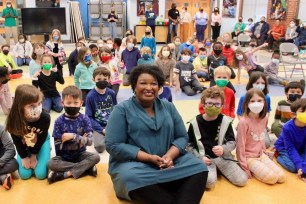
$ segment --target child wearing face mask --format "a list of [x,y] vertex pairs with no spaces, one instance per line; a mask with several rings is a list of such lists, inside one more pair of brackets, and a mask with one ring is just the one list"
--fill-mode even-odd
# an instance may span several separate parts
[[65,113],[59,116],[55,121],[53,133],[56,156],[51,159],[48,163],[48,167],[50,171],[48,175],[48,183],[50,184],[72,177],[76,180],[84,174],[96,177],[97,175],[97,169],[95,165],[100,161],[99,155],[92,153],[86,151],[86,146],[90,146],[92,143],[92,129],[90,119],[85,115],[79,112],[82,105],[82,92],[76,86],[67,86],[62,93],[62,102],[64,106]]
[[291,110],[295,116],[283,126],[283,129],[278,139],[275,144],[276,151],[275,153],[278,163],[288,171],[293,173],[297,173],[297,176],[306,182],[306,122],[306,98],[298,100],[291,104]]
[[271,130],[278,138],[282,130],[284,124],[295,116],[291,110],[290,108],[291,104],[302,97],[304,93],[305,86],[298,82],[289,82],[285,87],[285,94],[287,99],[279,101],[276,108],[274,119],[275,119],[271,127]]
[[285,175],[283,171],[270,159],[266,152],[265,139],[265,135],[268,133],[266,128],[268,123],[267,110],[267,105],[264,93],[258,89],[254,88],[247,91],[243,105],[244,115],[239,121],[237,129],[237,144],[236,151],[238,160],[241,167],[251,180],[252,176],[264,183],[268,184],[272,184],[281,183],[285,182]]
[[237,186],[245,186],[248,180],[247,176],[234,159],[231,153],[235,148],[236,144],[235,139],[235,135],[231,124],[234,119],[220,113],[222,106],[226,104],[224,95],[222,90],[217,87],[211,87],[204,91],[201,97],[201,103],[205,110],[205,113],[197,115],[195,118],[190,121],[190,125],[188,131],[190,145],[189,143],[187,150],[203,161],[207,166],[209,170],[208,178],[206,186],[209,189],[214,187],[217,180],[217,169],[233,184]]
[[156,53],[156,41],[153,35],[152,30],[150,26],[147,26],[145,30],[145,33],[141,40],[140,48],[144,47],[145,46],[149,47],[151,49],[153,57],[153,59]]
[[20,66],[25,65],[29,65],[30,62],[33,49],[32,45],[27,39],[25,35],[21,34],[19,34],[18,39],[18,43],[14,46],[13,51],[14,56],[17,58],[17,65]]
[[135,66],[137,66],[138,59],[142,58],[141,57],[139,49],[136,46],[137,40],[135,36],[133,35],[129,35],[126,40],[127,47],[126,48],[122,53],[122,61],[126,67],[126,72],[123,76],[123,85],[125,86],[129,86],[130,84],[129,79],[128,81],[129,75]]
[[68,58],[67,63],[68,61],[69,75],[69,76],[73,76],[77,65],[79,63],[78,60],[78,50],[79,52],[80,48],[85,47],[85,44],[82,42],[80,41],[76,43],[76,49],[73,51],[71,53]]
[[183,49],[188,49],[191,51],[191,55],[192,57],[195,53],[195,48],[193,44],[195,41],[194,37],[188,37],[187,41],[181,44],[180,47],[180,51],[181,53]]
[[[221,111],[221,113],[225,115],[234,119],[235,117],[235,95],[233,91],[230,88],[226,87],[230,79],[231,74],[231,70],[226,66],[219,66],[221,67],[217,67],[214,71],[214,75],[216,84],[215,88],[216,87],[223,91],[224,97],[224,102]],[[199,112],[202,114],[206,113],[202,103],[200,101],[199,108]]]
[[156,59],[154,62],[154,64],[160,68],[163,71],[166,82],[167,85],[172,86],[174,85],[174,75],[173,70],[174,70],[176,65],[176,61],[172,58],[172,53],[169,46],[168,45],[164,45],[166,46],[163,46],[158,54]]
[[96,43],[97,47],[98,45],[99,51],[99,56],[100,54],[100,49],[104,46],[105,42],[101,39],[98,39]]
[[48,130],[50,125],[50,115],[42,109],[43,94],[34,86],[27,84],[23,84],[16,87],[15,96],[11,110],[6,120],[6,130],[10,133],[17,151],[17,158],[19,174],[22,179],[29,179],[34,173],[36,178],[41,180],[46,178],[47,174],[47,164],[50,158],[50,138],[48,134]]
[[[75,73],[74,74],[74,78],[75,86],[79,88],[81,91],[83,100],[86,101],[86,97],[89,92],[95,85],[93,81],[92,80],[92,75],[95,69],[98,67],[96,63],[92,61],[92,57],[90,49],[86,47],[81,47],[78,53],[78,59],[79,63],[76,67]],[[83,106],[85,106],[85,103],[83,103]]]
[[8,69],[5,67],[0,67],[0,105],[4,114],[7,115],[8,115],[11,109],[12,105],[12,96],[10,92],[9,85],[8,87],[8,82],[10,78],[9,79]]
[[232,46],[233,40],[230,34],[231,33],[226,33],[222,35],[223,42],[222,55],[224,55],[227,59],[227,63],[230,65],[231,64],[234,57],[234,50]]
[[206,88],[201,85],[196,74],[196,69],[195,71],[194,66],[189,62],[192,52],[188,49],[183,49],[181,53],[182,59],[181,61],[177,62],[174,69],[174,73],[176,74],[175,79],[176,80],[175,85],[175,90],[177,93],[180,89],[188,96],[192,96],[202,92],[202,91],[206,89]]
[[115,54],[114,42],[113,38],[108,38],[106,41],[106,46],[110,48],[109,49],[111,50],[112,57],[113,56],[114,58]]
[[122,39],[120,38],[115,38],[114,41],[114,45],[115,55],[114,55],[117,60],[121,61],[122,53],[124,49],[123,48],[121,45],[122,45]]
[[93,140],[94,146],[97,152],[102,153],[105,149],[105,128],[107,124],[108,119],[115,105],[117,105],[116,95],[114,91],[107,87],[110,81],[111,73],[107,68],[97,68],[93,74],[93,79],[96,85],[88,94],[87,97],[85,113],[89,118],[93,129]]
[[62,65],[65,61],[66,55],[65,53],[63,44],[61,40],[61,34],[59,30],[58,29],[54,29],[51,34],[50,38],[51,38],[46,44],[46,53],[52,55],[56,66],[60,75],[63,75],[63,71],[62,70],[63,66]]
[[137,65],[145,64],[149,64],[152,65],[154,62],[154,60],[152,56],[151,50],[150,48],[145,46],[146,47],[142,47],[140,50],[141,57],[139,60],[138,58]]
[[131,29],[127,29],[123,39],[122,40],[122,45],[121,45],[123,49],[125,49],[127,45],[126,41],[127,37],[134,34],[132,30]]
[[59,82],[60,84],[64,84],[64,78],[57,72],[57,68],[52,68],[54,64],[52,56],[46,54],[41,57],[41,71],[37,71],[33,76],[32,80],[32,84],[41,90],[44,95],[44,99],[42,104],[43,110],[49,112],[52,110],[59,113],[61,112],[63,108],[60,95],[56,87],[56,82]]
[[194,59],[193,64],[197,72],[197,75],[200,81],[209,81],[208,69],[207,64],[207,52],[205,48],[204,47],[200,47],[202,48],[199,48],[199,52],[198,56]]
[[180,60],[180,52],[181,38],[179,36],[175,36],[173,39],[173,44],[175,45],[175,49],[173,53],[174,58],[177,62],[178,61]]
[[116,97],[119,91],[120,85],[122,82],[121,77],[120,79],[120,74],[125,74],[126,72],[126,68],[124,64],[116,59],[117,58],[112,57],[111,51],[109,47],[108,46],[104,46],[101,50],[101,57],[100,55],[101,61],[101,65],[98,67],[104,67],[110,71],[110,81],[109,79],[110,84],[109,86],[115,93],[115,95]]
[[31,79],[36,72],[41,70],[41,58],[43,55],[45,51],[45,47],[44,44],[40,43],[35,43],[33,46],[32,59],[29,64],[29,74]]
[[[223,46],[221,42],[218,41],[213,44],[213,52],[212,54],[208,56],[207,63],[209,73],[210,83],[210,87],[215,86],[216,84],[214,80],[214,69],[220,66],[224,66],[228,65],[227,60],[227,59],[222,53]],[[236,91],[234,87],[230,81],[227,85],[227,87],[231,88],[234,92],[235,93]],[[232,79],[236,77],[236,76],[233,70],[231,68],[231,77]]]
[[210,54],[211,56],[212,50],[212,44],[211,39],[207,38],[206,38],[203,43],[205,49],[206,49],[208,57]]
[[21,69],[17,69],[17,67],[15,63],[11,54],[9,53],[10,47],[9,45],[2,45],[1,50],[3,51],[0,54],[0,66],[4,66],[8,68],[8,72],[10,73],[10,78],[12,79],[16,79],[22,77],[23,70]]
[[98,45],[92,44],[88,46],[90,47],[89,48],[91,52],[92,60],[93,61],[98,65],[102,64],[101,63],[99,52],[99,50],[97,46]]
[[279,76],[278,77],[278,73],[280,58],[280,54],[279,50],[275,50],[272,55],[272,57],[271,62],[267,63],[264,67],[264,72],[266,75],[269,84],[278,84],[284,86],[285,86],[288,84],[288,80]]

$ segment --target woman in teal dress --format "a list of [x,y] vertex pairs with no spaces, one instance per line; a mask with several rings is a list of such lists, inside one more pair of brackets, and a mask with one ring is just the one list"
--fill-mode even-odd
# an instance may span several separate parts
[[163,85],[165,81],[162,71],[157,66],[145,65],[140,65],[133,69],[129,79],[134,93],[133,97],[115,106],[109,119],[106,131],[106,150],[110,153],[109,167],[108,171],[113,182],[117,197],[143,203],[179,203],[198,204],[203,196],[206,184],[208,172],[207,168],[203,162],[184,150],[187,145],[188,137],[183,121],[173,104],[158,98],[158,91]]

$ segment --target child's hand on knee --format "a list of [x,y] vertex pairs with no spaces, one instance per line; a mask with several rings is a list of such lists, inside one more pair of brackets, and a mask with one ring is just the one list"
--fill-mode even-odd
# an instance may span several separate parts
[[37,164],[37,159],[36,155],[32,154],[30,158],[30,168],[35,169],[35,168]]
[[25,169],[29,169],[31,167],[30,163],[31,165],[30,160],[30,158],[26,157],[27,158],[23,158],[22,161],[22,165]]

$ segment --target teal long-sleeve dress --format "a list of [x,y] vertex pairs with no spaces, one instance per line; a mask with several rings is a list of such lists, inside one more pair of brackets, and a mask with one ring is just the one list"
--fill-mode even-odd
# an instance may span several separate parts
[[[208,171],[205,164],[190,153],[186,153],[185,149],[188,141],[188,135],[181,117],[172,103],[156,98],[154,102],[155,117],[149,117],[142,106],[138,102],[134,96],[116,106],[110,116],[106,130],[106,148],[110,155],[109,166],[108,172],[113,182],[116,194],[118,197],[130,200],[129,195],[130,191],[146,186],[173,181],[206,171]],[[159,168],[148,163],[138,162],[136,159],[138,151],[142,150],[144,152],[162,157],[169,149],[172,145],[176,146],[179,150],[181,154],[178,158],[174,160],[174,168],[160,170]]]

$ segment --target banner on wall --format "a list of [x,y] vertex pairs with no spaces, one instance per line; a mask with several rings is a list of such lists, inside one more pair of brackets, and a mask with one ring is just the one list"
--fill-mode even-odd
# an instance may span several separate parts
[[137,16],[141,16],[146,14],[144,13],[149,10],[149,8],[153,7],[153,11],[158,17],[159,13],[159,9],[158,0],[137,0]]
[[286,19],[287,11],[287,0],[272,0],[271,3],[270,19],[279,20],[284,20]]
[[234,18],[236,17],[237,5],[237,0],[223,0],[222,16],[225,17]]

